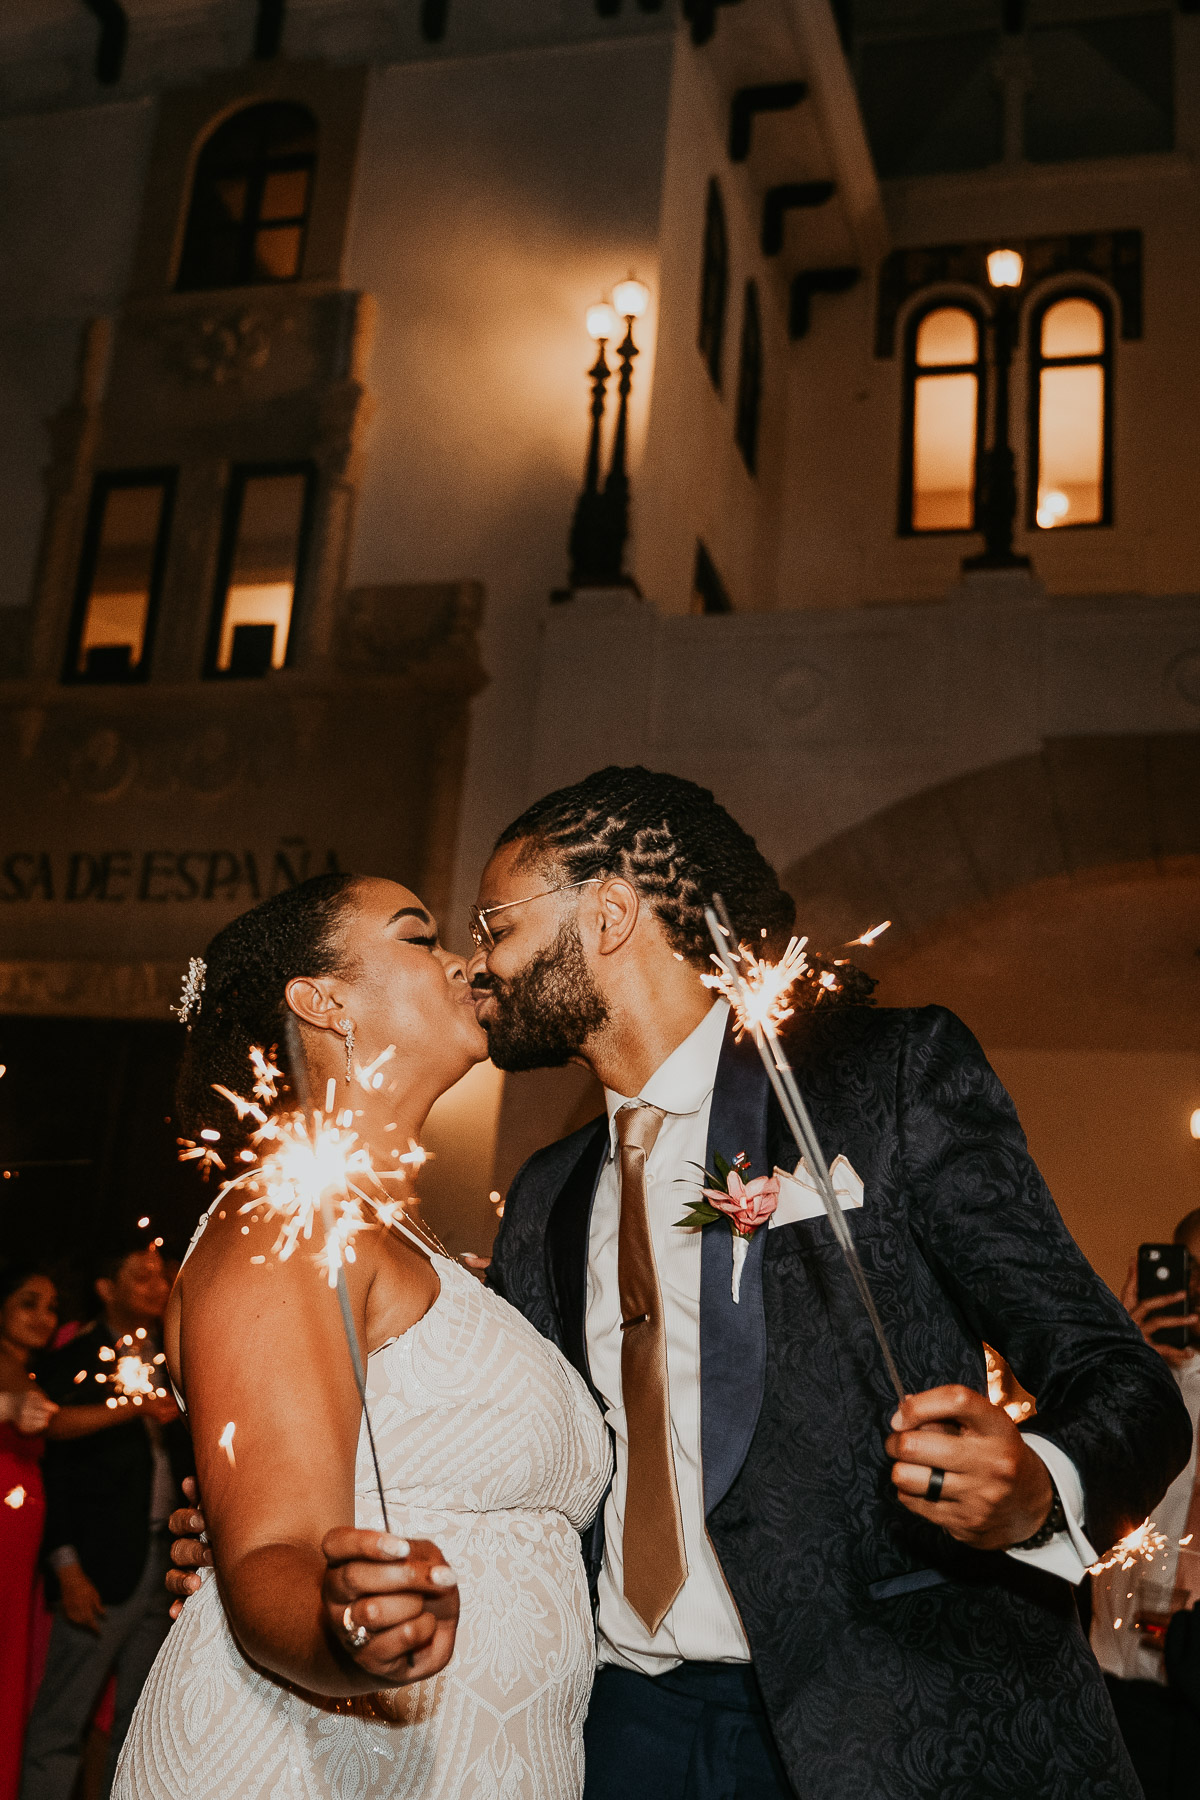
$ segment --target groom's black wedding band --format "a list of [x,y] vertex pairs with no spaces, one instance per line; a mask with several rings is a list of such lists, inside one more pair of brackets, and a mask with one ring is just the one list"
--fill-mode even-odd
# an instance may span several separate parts
[[941,1498],[945,1479],[946,1471],[939,1468],[931,1468],[925,1496],[926,1501],[937,1503]]

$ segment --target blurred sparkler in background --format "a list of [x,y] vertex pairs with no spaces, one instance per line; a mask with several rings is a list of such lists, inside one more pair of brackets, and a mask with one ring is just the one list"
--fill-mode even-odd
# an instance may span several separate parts
[[[143,1353],[150,1348],[145,1328],[139,1328],[133,1333],[122,1336],[115,1346],[102,1345],[98,1351],[99,1361],[113,1366],[109,1370],[95,1373],[93,1379],[112,1390],[104,1404],[111,1409],[130,1404],[140,1407],[147,1398],[167,1398],[167,1390],[161,1385],[165,1356],[161,1351],[149,1358]],[[77,1386],[86,1380],[88,1371],[82,1368],[73,1378]]]

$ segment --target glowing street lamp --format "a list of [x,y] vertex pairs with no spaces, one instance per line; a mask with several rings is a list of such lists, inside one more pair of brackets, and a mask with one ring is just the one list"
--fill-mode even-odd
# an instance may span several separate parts
[[630,275],[626,280],[616,285],[613,290],[612,301],[616,312],[623,318],[629,321],[643,316],[649,304],[649,288],[634,276]]
[[986,541],[984,552],[963,559],[963,570],[1029,568],[1030,558],[1012,549],[1017,503],[1015,460],[1010,441],[1010,371],[1017,340],[1020,302],[1018,298],[1024,274],[1023,258],[1015,249],[997,248],[986,257],[987,274],[994,296],[989,325],[994,392],[992,441],[981,460],[977,526]]
[[[631,585],[622,568],[628,529],[629,486],[626,463],[629,400],[632,386],[632,363],[639,352],[633,336],[634,321],[646,313],[650,297],[648,287],[632,274],[613,288],[612,302],[602,301],[586,309],[587,332],[597,343],[597,360],[588,373],[592,383],[591,420],[584,484],[576,505],[569,542],[571,564],[570,587]],[[605,358],[605,347],[617,334],[622,319],[626,330],[617,350],[620,361],[618,385],[619,403],[609,470],[602,492],[599,485],[600,441],[607,381],[611,372]]]
[[997,249],[987,255],[987,270],[989,282],[993,287],[999,289],[1006,288],[1015,289],[1020,287],[1023,277],[1023,259],[1018,252],[1008,249]]
[[617,334],[618,319],[613,307],[605,300],[588,307],[586,314],[586,325],[589,336],[595,340],[602,346]]

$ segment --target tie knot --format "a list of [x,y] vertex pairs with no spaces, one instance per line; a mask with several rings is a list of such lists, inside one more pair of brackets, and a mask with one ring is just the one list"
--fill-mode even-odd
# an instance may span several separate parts
[[664,1111],[647,1103],[635,1102],[622,1107],[615,1115],[616,1133],[620,1147],[641,1150],[646,1157],[650,1155],[666,1115]]

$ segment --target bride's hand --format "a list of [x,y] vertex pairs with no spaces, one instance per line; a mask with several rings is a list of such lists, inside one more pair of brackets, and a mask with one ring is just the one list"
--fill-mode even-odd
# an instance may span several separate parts
[[458,1581],[436,1545],[426,1540],[405,1540],[384,1533],[344,1527],[329,1531],[321,1544],[328,1566],[322,1585],[322,1599],[327,1626],[334,1642],[359,1668],[380,1679],[381,1686],[402,1686],[428,1678],[447,1666],[453,1650],[459,1610]]

